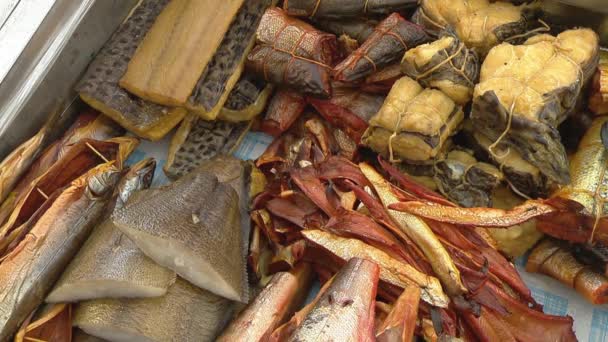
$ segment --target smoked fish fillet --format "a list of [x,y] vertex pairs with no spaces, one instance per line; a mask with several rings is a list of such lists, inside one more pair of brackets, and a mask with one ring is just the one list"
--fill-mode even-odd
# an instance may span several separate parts
[[215,53],[237,12],[245,0],[224,0],[220,1],[206,0],[173,0],[164,9],[154,23],[137,49],[129,64],[126,72],[120,80],[120,86],[143,99],[160,104],[170,106],[181,106],[186,103],[205,68]]

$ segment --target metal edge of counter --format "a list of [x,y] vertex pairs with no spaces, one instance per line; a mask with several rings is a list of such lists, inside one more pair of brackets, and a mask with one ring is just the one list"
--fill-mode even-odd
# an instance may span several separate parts
[[67,123],[79,106],[73,87],[91,60],[123,20],[127,17],[138,0],[85,0],[79,1],[57,0],[17,60],[0,85],[0,160],[21,143],[36,132],[49,114],[59,103],[65,111],[62,122]]

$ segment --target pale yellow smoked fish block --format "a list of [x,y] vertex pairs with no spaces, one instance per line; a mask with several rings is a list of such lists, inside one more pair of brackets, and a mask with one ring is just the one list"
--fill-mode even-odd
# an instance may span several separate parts
[[172,0],[165,8],[146,35],[129,64],[126,72],[120,81],[120,86],[141,98],[160,104],[171,106],[179,106],[184,105],[208,63],[214,55],[232,20],[245,0]]

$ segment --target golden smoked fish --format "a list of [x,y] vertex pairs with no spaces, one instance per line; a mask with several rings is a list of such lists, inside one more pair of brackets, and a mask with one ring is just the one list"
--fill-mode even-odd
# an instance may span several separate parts
[[78,250],[103,212],[105,206],[119,177],[119,171],[110,162],[96,167],[77,179],[61,193],[50,208],[45,212],[32,229],[21,242],[0,265],[0,341],[7,341],[16,331],[20,325],[35,308],[42,303],[46,295],[67,264]]
[[225,0],[221,1],[205,0],[174,0],[169,2],[157,18],[136,51],[120,81],[120,86],[141,98],[156,103],[169,106],[182,106],[186,103],[205,68],[211,60],[244,0]]
[[49,134],[60,116],[60,112],[56,112],[50,116],[45,124],[38,133],[18,147],[10,154],[6,158],[0,162],[0,204],[4,201],[20,179],[26,172],[49,139]]
[[381,201],[393,219],[400,227],[418,246],[426,256],[435,272],[449,295],[456,296],[468,292],[461,280],[459,271],[445,248],[430,228],[422,219],[410,214],[390,209],[388,209],[389,205],[399,202],[398,198],[392,193],[391,184],[385,179],[371,166],[365,163],[361,163],[360,166],[362,172],[371,183],[378,194]]
[[379,278],[379,267],[374,262],[357,258],[351,258],[335,276],[333,281],[311,311],[307,315],[300,325],[287,340],[300,342],[313,341],[374,341],[373,332],[376,294]]
[[15,247],[27,232],[26,225],[34,224],[37,219],[53,202],[62,189],[94,167],[109,160],[114,161],[116,166],[120,169],[124,161],[137,144],[139,140],[129,137],[112,138],[107,141],[100,141],[85,139],[76,144],[59,160],[55,163],[25,189],[16,200],[11,214],[0,228],[0,258]]
[[344,238],[319,230],[305,230],[301,233],[307,240],[327,250],[338,257],[344,260],[348,260],[352,258],[363,258],[374,262],[380,266],[380,278],[387,283],[403,288],[410,286],[418,286],[421,290],[421,299],[434,306],[441,307],[447,307],[449,303],[449,299],[443,291],[438,279],[420,272],[410,265],[393,258],[383,251],[365,243],[357,239]]
[[225,157],[221,159],[214,159],[202,165],[198,169],[169,185],[159,189],[141,191],[132,197],[125,208],[118,210],[114,215],[114,223],[148,256],[156,262],[175,271],[179,275],[195,285],[227,298],[247,303],[248,298],[246,262],[249,227],[247,184],[247,173],[243,162],[231,157]]
[[194,286],[179,277],[165,295],[160,297],[136,299],[104,299],[82,302],[75,311],[74,324],[88,334],[112,341],[199,342],[213,341],[233,312],[233,306],[230,301]]
[[312,278],[312,271],[310,265],[303,262],[290,272],[277,272],[262,291],[239,315],[226,329],[216,341],[221,342],[241,342],[267,341],[274,330],[288,319],[303,302],[310,289]]
[[155,20],[170,0],[142,0],[127,20],[118,28],[116,32],[99,52],[76,87],[76,89],[83,101],[111,118],[127,129],[142,137],[153,140],[159,140],[181,121],[186,114],[186,110],[182,108],[171,108],[145,101],[133,96],[119,86],[119,81],[127,69],[129,61],[144,38],[145,34],[153,24]]
[[[115,227],[110,218],[111,209],[107,219],[97,227],[66,269],[46,299],[50,303],[73,302],[101,298],[142,297],[155,297],[165,294],[169,286],[175,282],[175,273],[159,265],[144,255],[131,240]],[[156,164],[153,159],[144,159],[133,166],[121,180],[117,188],[114,210],[122,208],[133,192],[150,187]]]

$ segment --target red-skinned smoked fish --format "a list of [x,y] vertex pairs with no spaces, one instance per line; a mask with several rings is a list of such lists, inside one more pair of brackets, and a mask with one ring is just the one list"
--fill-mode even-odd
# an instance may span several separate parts
[[393,13],[379,24],[374,31],[365,42],[353,53],[334,68],[334,76],[336,80],[341,81],[351,82],[359,80],[386,66],[398,61],[407,49],[417,46],[430,40],[429,36],[425,32],[422,27],[407,21],[397,13]]
[[394,304],[391,310],[376,333],[376,339],[380,342],[404,342],[411,341],[414,335],[418,313],[418,306],[420,298],[420,289],[416,287],[406,287],[403,292]]
[[332,283],[300,325],[286,341],[373,341],[373,331],[375,300],[379,278],[379,267],[373,262],[363,259],[353,258],[336,274]]
[[272,332],[290,316],[303,302],[310,288],[312,277],[312,270],[309,264],[302,263],[290,272],[277,272],[262,291],[239,315],[216,340],[221,342],[252,341],[265,341],[269,339]]

